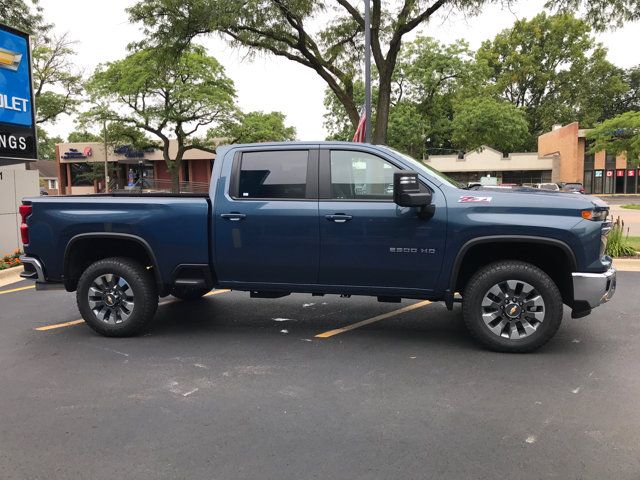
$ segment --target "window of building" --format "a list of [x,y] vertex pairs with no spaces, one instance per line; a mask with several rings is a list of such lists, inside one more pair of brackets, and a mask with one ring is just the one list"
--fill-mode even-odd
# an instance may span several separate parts
[[597,170],[595,171],[594,172],[594,180],[592,193],[597,194],[602,194],[603,192],[603,188],[604,176],[605,172],[602,170]]
[[93,169],[91,164],[85,163],[70,163],[71,177],[71,186],[93,186],[93,180],[92,175]]
[[607,154],[605,160],[605,169],[610,170],[614,170],[616,167],[616,159],[615,155]]
[[636,184],[637,180],[636,171],[635,169],[630,169],[626,171],[626,186],[625,193],[630,194],[632,194],[636,192]]
[[243,153],[241,162],[238,194],[239,198],[254,199],[258,198],[265,199],[276,199],[280,198],[295,199],[305,198],[306,194],[308,159],[308,151],[303,150],[285,151],[249,152]]
[[389,200],[393,199],[393,174],[400,169],[381,158],[370,154],[354,151],[331,151],[331,196],[335,199]]
[[593,178],[594,172],[592,171],[585,171],[584,174],[584,183],[583,185],[586,193],[593,193],[592,189],[593,187]]
[[57,180],[53,179],[49,179],[48,182],[48,189],[54,190],[58,188],[57,185]]

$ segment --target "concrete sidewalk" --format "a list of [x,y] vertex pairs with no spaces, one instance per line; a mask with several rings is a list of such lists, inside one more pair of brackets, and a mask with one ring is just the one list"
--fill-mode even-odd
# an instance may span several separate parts
[[15,283],[23,279],[19,275],[23,269],[22,265],[4,270],[0,270],[0,287],[13,283]]

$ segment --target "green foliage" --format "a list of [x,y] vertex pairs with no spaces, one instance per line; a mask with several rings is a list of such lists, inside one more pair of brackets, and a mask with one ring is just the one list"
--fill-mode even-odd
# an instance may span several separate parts
[[[197,136],[201,128],[216,125],[226,121],[236,110],[234,103],[235,93],[233,83],[225,74],[224,69],[215,58],[206,55],[202,47],[192,46],[179,51],[162,48],[145,48],[134,52],[123,59],[100,66],[89,81],[86,87],[95,106],[87,115],[99,122],[105,121],[128,125],[151,134],[159,139],[166,164],[172,176],[174,191],[179,188],[178,176],[180,164],[185,152],[193,148],[204,148],[205,141]],[[169,151],[170,137],[174,137],[179,145],[174,153]]]
[[628,204],[626,205],[622,205],[621,208],[635,210],[640,210],[640,205],[636,204]]
[[253,143],[275,141],[288,141],[295,140],[296,136],[296,131],[294,127],[287,127],[285,124],[285,116],[280,112],[271,112],[267,113],[256,111],[257,112],[240,113],[235,117],[229,118],[218,127],[207,132],[207,138],[209,143],[214,144],[222,139],[222,143]]
[[19,258],[22,253],[21,250],[17,249],[12,254],[4,255],[0,258],[0,270],[4,270],[10,268],[16,267],[21,265],[21,262]]
[[[517,20],[513,27],[498,34],[493,41],[485,41],[477,53],[477,60],[489,67],[489,92],[524,110],[529,124],[531,142],[540,134],[551,129],[553,124],[579,121],[585,128],[602,119],[607,107],[626,90],[621,71],[606,60],[606,50],[594,41],[589,24],[568,14],[548,15],[542,13],[530,20]],[[531,143],[529,148],[535,148],[535,144]]]
[[605,254],[615,258],[618,257],[631,256],[636,255],[636,251],[629,241],[628,230],[626,237],[624,233],[624,222],[618,217],[615,222],[611,231],[608,236],[607,244]]
[[570,13],[584,11],[584,19],[591,25],[598,30],[605,30],[614,26],[621,26],[623,22],[630,22],[640,19],[640,3],[635,0],[547,0],[545,7]]
[[14,28],[33,34],[41,32],[43,25],[43,11],[38,0],[24,1],[26,0],[0,0],[0,12],[2,12],[2,22]]
[[465,100],[456,106],[452,127],[452,141],[455,146],[464,150],[476,150],[485,144],[503,152],[512,152],[520,150],[528,139],[528,124],[524,113],[514,105],[510,103],[493,99],[489,97],[481,97]]
[[591,141],[591,154],[603,150],[610,154],[618,155],[623,153],[627,156],[628,162],[632,165],[637,165],[640,161],[640,112],[627,112],[603,122],[586,134],[587,138]]
[[[363,3],[346,0],[249,0],[241,2],[234,0],[141,0],[129,10],[132,21],[141,22],[153,45],[169,45],[178,50],[187,45],[198,35],[217,33],[224,35],[232,45],[246,47],[250,54],[265,53],[279,56],[311,69],[323,79],[342,107],[354,130],[358,122],[360,105],[355,98],[355,85],[359,78],[362,62]],[[403,41],[406,35],[425,24],[437,14],[454,12],[472,15],[479,13],[484,5],[491,4],[511,5],[516,0],[406,0],[402,2],[385,2],[372,0],[371,14],[372,28],[372,53],[376,74],[379,80],[374,102],[377,112],[373,137],[375,143],[384,143],[387,139],[387,128],[392,102],[392,83]],[[599,27],[612,23],[632,20],[640,16],[637,0],[616,0],[610,3],[599,0],[548,0],[548,6],[556,10],[585,11],[589,22]],[[342,128],[332,129],[331,135],[342,134]]]
[[69,114],[75,112],[82,92],[82,77],[73,64],[72,59],[75,54],[72,43],[65,34],[51,37],[41,35],[34,37],[32,54],[34,93],[37,111],[36,122],[40,124],[47,122],[54,122],[63,113]]
[[37,126],[37,145],[38,155],[39,159],[48,160],[56,160],[55,145],[58,143],[62,143],[63,139],[59,136],[55,136],[51,137],[43,127]]

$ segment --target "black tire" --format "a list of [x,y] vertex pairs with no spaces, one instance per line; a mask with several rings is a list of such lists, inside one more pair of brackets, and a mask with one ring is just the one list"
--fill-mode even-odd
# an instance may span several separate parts
[[171,295],[181,300],[186,301],[192,301],[197,300],[201,298],[211,290],[211,289],[183,286],[178,285],[173,287],[171,291]]
[[[561,324],[563,313],[563,304],[561,295],[555,283],[545,272],[533,265],[519,261],[500,261],[484,267],[474,274],[463,291],[463,319],[468,330],[474,338],[486,347],[494,351],[516,353],[530,352],[544,345],[554,336]],[[510,290],[507,281],[514,281],[510,285],[516,285],[515,290]],[[503,296],[492,294],[496,286]],[[528,295],[524,292],[530,287],[534,288]],[[518,285],[528,285],[521,288],[518,294]]]
[[[151,272],[138,262],[128,258],[113,257],[97,261],[92,264],[84,271],[79,280],[76,295],[78,307],[85,322],[96,332],[109,337],[124,337],[136,335],[145,330],[153,318],[158,305],[158,295],[154,277]],[[116,297],[116,304],[110,309],[104,296],[115,288],[119,289],[114,296],[109,297],[108,302]],[[111,276],[122,280],[112,286],[103,281]],[[120,307],[120,315],[118,315],[118,303],[124,303],[120,299],[129,300],[125,305],[133,305],[132,308]],[[99,296],[93,295],[97,290],[97,286],[104,288],[107,292],[101,292],[103,299],[99,301]],[[123,280],[126,287],[118,286]],[[89,288],[94,289],[90,298]]]

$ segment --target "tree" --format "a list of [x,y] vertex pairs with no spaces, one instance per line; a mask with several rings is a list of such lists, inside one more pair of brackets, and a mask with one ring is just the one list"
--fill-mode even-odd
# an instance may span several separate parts
[[82,92],[82,76],[76,69],[71,60],[75,53],[72,42],[68,39],[67,33],[59,36],[36,35],[33,39],[33,75],[34,93],[36,108],[36,123],[54,122],[63,113],[69,114],[75,111],[79,97]]
[[42,127],[38,126],[37,129],[38,155],[40,159],[47,160],[55,160],[56,156],[56,152],[55,147],[57,143],[62,143],[63,139],[59,136],[55,136],[51,137]]
[[288,141],[295,140],[296,136],[296,131],[294,127],[289,127],[285,126],[285,116],[280,112],[274,112],[266,113],[257,111],[255,112],[243,113],[239,112],[237,116],[230,118],[221,124],[218,128],[212,129],[207,132],[207,138],[209,142],[214,144],[221,139],[225,143],[253,143],[275,141]]
[[524,113],[514,105],[488,97],[481,97],[464,101],[456,107],[452,127],[452,141],[455,147],[465,150],[476,150],[485,145],[492,147],[502,152],[510,152],[517,151],[522,148],[528,137],[528,125]]
[[2,22],[12,27],[32,34],[37,33],[42,31],[43,21],[42,8],[37,0],[32,0],[28,2],[24,0],[0,0],[0,12],[2,12]]
[[631,166],[640,164],[640,112],[636,111],[630,111],[604,121],[586,134],[587,139],[591,141],[591,153],[602,151],[615,155],[625,154]]
[[[430,37],[419,37],[414,41],[406,44],[399,59],[392,85],[392,97],[389,117],[387,144],[419,158],[429,151],[451,150],[451,123],[453,116],[453,104],[462,94],[472,96],[485,81],[486,73],[474,60],[474,54],[464,41],[457,41],[447,46]],[[328,89],[325,95],[325,105],[327,109],[325,116],[325,126],[328,130],[332,139],[349,140],[353,134],[352,126],[342,105]],[[359,100],[365,96],[362,81],[355,82],[354,97]],[[377,79],[374,78],[374,93],[377,88]]]
[[548,15],[542,13],[530,20],[517,20],[513,27],[498,34],[493,41],[485,41],[477,53],[478,62],[485,63],[489,70],[489,92],[525,111],[530,129],[530,148],[535,148],[535,138],[551,128],[553,124],[579,121],[587,127],[602,119],[607,109],[626,88],[618,69],[606,60],[606,50],[593,39],[590,27],[587,23],[568,14]]
[[[235,94],[233,83],[224,73],[224,69],[215,58],[205,55],[203,47],[191,46],[178,53],[161,48],[147,48],[133,52],[124,59],[100,66],[87,84],[87,90],[95,104],[109,105],[108,108],[94,109],[92,113],[99,118],[126,124],[149,133],[159,139],[164,159],[172,178],[172,188],[174,192],[179,191],[179,172],[184,153],[193,148],[204,148],[204,141],[196,136],[200,129],[224,121],[235,112],[234,100]],[[169,149],[172,135],[177,140],[177,147],[174,151]]]
[[[338,0],[334,2],[306,0],[249,0],[241,2],[233,0],[141,0],[128,10],[133,21],[141,21],[156,45],[174,45],[181,49],[200,34],[221,33],[234,45],[247,47],[253,52],[268,53],[288,59],[313,70],[323,79],[342,105],[354,130],[359,120],[359,106],[354,97],[354,83],[360,75],[362,58],[361,52],[364,23],[361,1]],[[371,42],[373,59],[379,80],[375,103],[377,112],[373,137],[374,143],[385,143],[392,96],[392,83],[404,37],[440,13],[460,12],[464,14],[476,14],[484,4],[497,3],[508,6],[516,0],[406,0],[383,6],[381,0],[373,0],[371,14]],[[549,6],[586,11],[586,17],[598,27],[603,27],[610,22],[640,19],[640,7],[637,0],[615,0],[616,8],[610,8],[609,3],[601,0],[548,0]],[[312,26],[322,24],[320,29]]]
[[608,105],[603,115],[603,118],[611,118],[628,111],[640,111],[640,65],[626,70],[620,73],[625,86],[625,91],[620,94],[611,105]]

